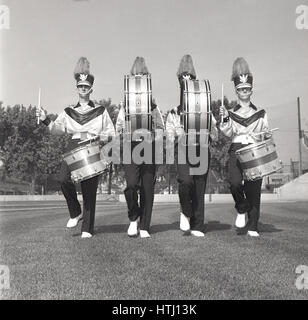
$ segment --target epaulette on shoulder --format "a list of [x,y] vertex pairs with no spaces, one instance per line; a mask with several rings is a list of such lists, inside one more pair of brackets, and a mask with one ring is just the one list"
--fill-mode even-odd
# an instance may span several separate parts
[[157,104],[156,103],[152,101],[151,106],[151,111],[152,111],[157,108]]

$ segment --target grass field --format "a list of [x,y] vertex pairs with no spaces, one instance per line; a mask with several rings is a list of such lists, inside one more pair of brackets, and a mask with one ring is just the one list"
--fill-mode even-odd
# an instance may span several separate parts
[[167,299],[308,299],[308,290],[298,290],[294,284],[298,276],[295,272],[297,265],[308,265],[308,202],[263,203],[260,224],[261,238],[236,235],[233,225],[235,216],[235,211],[232,204],[206,204],[206,237],[198,238],[187,235],[179,230],[178,204],[155,203],[153,213],[150,239],[129,238],[126,233],[128,222],[125,204],[114,202],[98,202],[97,209],[95,235],[92,239],[80,239],[80,225],[73,231],[65,228],[68,217],[65,201],[62,202],[21,202],[1,204],[0,217],[0,265],[7,265],[10,270],[10,289],[0,291],[2,299]]

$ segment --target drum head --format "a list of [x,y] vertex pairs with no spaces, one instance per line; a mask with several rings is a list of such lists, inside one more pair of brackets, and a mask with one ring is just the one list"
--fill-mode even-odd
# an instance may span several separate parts
[[[84,141],[85,144],[83,144],[74,149],[63,154],[63,158],[65,158],[74,154],[86,148],[91,146],[95,146],[99,144],[98,138],[94,138],[93,140],[92,139]],[[94,142],[89,143],[90,140]]]
[[237,150],[237,151],[234,153],[239,154],[252,150],[254,150],[265,147],[267,145],[274,144],[274,143],[271,137],[270,139],[269,139],[256,143],[249,144],[249,145]]

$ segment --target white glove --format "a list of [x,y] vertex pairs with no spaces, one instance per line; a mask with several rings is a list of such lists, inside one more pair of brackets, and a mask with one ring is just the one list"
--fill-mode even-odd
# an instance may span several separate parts
[[45,115],[47,114],[46,110],[45,110],[41,107],[36,107],[36,117],[38,118],[42,121],[44,121],[45,120],[47,116]]

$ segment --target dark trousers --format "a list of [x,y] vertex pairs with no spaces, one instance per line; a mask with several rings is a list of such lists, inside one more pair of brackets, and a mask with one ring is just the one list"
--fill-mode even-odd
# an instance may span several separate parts
[[243,171],[241,167],[240,162],[236,159],[235,151],[245,146],[239,143],[233,143],[230,148],[229,172],[229,176],[230,190],[232,195],[235,202],[235,207],[238,213],[248,213],[248,222],[247,224],[248,230],[257,231],[258,222],[260,215],[260,205],[261,191],[262,179],[257,180],[253,181],[243,181]]
[[[81,231],[88,232],[93,234],[94,228],[95,215],[96,199],[97,189],[99,176],[96,176],[81,182],[81,187],[83,199],[83,221]],[[63,160],[58,178],[61,185],[61,189],[66,200],[68,206],[70,217],[74,218],[81,214],[81,207],[79,202],[77,198],[76,186],[71,179],[71,173],[66,163]]]
[[179,194],[179,198],[183,214],[190,218],[190,224],[191,230],[204,231],[204,197],[206,186],[208,171],[202,175],[190,175],[189,168],[191,167],[187,164],[178,164],[177,168],[178,172]]
[[[141,164],[139,165],[131,163],[133,164],[125,164],[124,167],[125,177],[127,186],[124,192],[127,204],[128,210],[128,216],[130,221],[136,221],[140,216],[140,229],[149,231],[152,213],[153,204],[154,198],[154,189],[156,178],[156,164]],[[140,205],[138,202],[138,190],[140,193]]]

